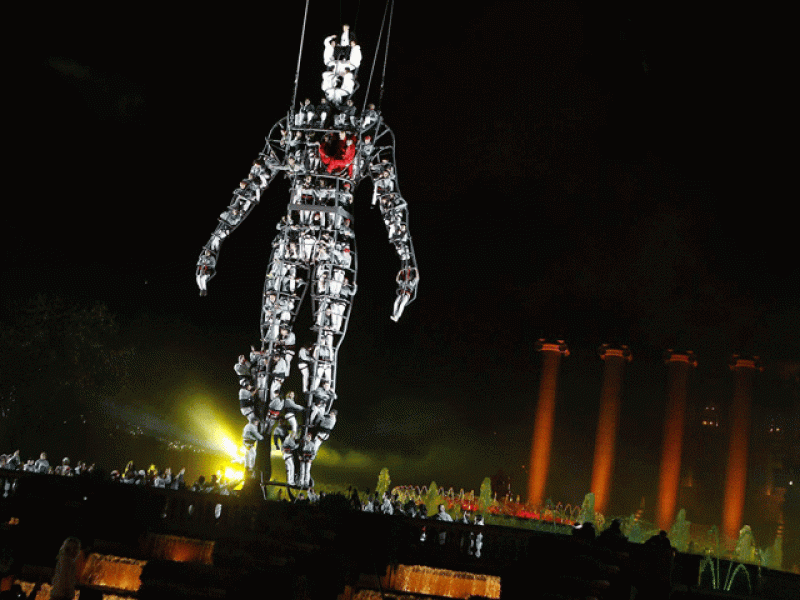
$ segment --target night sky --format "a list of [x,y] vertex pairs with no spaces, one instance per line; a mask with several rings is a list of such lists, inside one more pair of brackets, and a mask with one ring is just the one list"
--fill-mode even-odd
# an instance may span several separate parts
[[[565,339],[572,354],[562,362],[551,496],[572,502],[588,490],[602,370],[596,351],[601,343],[628,344],[634,356],[626,375],[616,481],[635,498],[653,494],[665,393],[664,349],[692,349],[699,359],[690,399],[697,406],[710,397],[723,404],[730,395],[727,364],[732,352],[758,354],[766,367],[757,401],[764,414],[783,409],[784,396],[768,394],[800,358],[800,286],[789,162],[782,141],[790,137],[789,80],[781,16],[698,10],[696,3],[556,2],[491,2],[470,10],[430,11],[424,5],[399,1],[393,17],[381,113],[396,134],[398,183],[406,200],[420,274],[419,294],[397,324],[390,320],[398,262],[377,210],[369,210],[370,183],[363,183],[356,196],[355,225],[359,255],[358,292],[340,357],[338,422],[317,476],[374,487],[380,467],[389,467],[393,483],[474,488],[501,468],[511,476],[514,491],[523,495],[541,362],[534,346],[538,338]],[[24,75],[6,119],[26,123],[27,136],[16,141],[11,179],[21,178],[3,248],[2,298],[4,307],[41,292],[83,301],[102,301],[118,316],[123,337],[138,349],[129,382],[110,400],[202,437],[187,413],[219,415],[219,427],[236,436],[242,424],[232,364],[257,340],[261,293],[275,227],[288,201],[286,180],[273,184],[249,218],[224,243],[207,298],[199,298],[193,277],[196,259],[272,126],[290,107],[305,3],[294,1],[211,11],[166,9],[143,12],[135,5],[100,14],[76,7],[40,15],[22,59]],[[322,39],[352,24],[365,52],[356,101],[360,106],[383,12],[380,2],[311,2],[297,97],[320,98]],[[380,55],[369,98],[377,102],[383,59]]]

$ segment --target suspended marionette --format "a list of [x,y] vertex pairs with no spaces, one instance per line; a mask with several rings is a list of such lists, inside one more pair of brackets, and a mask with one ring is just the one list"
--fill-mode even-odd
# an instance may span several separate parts
[[[252,422],[260,421],[262,435],[276,422],[269,412],[268,402],[281,396],[282,387],[288,376],[295,345],[294,321],[310,289],[312,315],[312,345],[301,348],[298,359],[303,377],[305,419],[300,439],[304,439],[311,422],[330,413],[336,394],[338,352],[347,329],[356,288],[357,262],[352,210],[353,193],[362,180],[371,178],[374,190],[374,205],[378,207],[399,260],[398,299],[390,316],[395,322],[415,298],[419,276],[408,224],[408,210],[398,185],[393,132],[385,125],[380,110],[370,103],[369,110],[353,111],[353,95],[360,88],[352,82],[361,61],[361,49],[346,26],[341,34],[327,39],[324,52],[329,69],[322,78],[327,98],[315,110],[308,99],[295,111],[293,98],[291,112],[274,125],[247,181],[235,190],[234,197],[197,261],[197,284],[204,296],[209,282],[216,274],[221,243],[248,217],[271,182],[283,173],[289,180],[291,189],[286,214],[278,225],[263,291],[261,317],[261,352],[251,353],[252,366],[249,375],[247,361],[241,359],[235,368],[243,386],[240,395],[240,412]],[[312,112],[348,115],[333,129],[312,129],[335,120],[311,118]],[[306,160],[296,146],[305,140]],[[249,385],[257,372],[256,387]],[[379,202],[390,193],[391,201]],[[331,80],[331,71],[340,79]],[[252,190],[243,198],[243,190]]]

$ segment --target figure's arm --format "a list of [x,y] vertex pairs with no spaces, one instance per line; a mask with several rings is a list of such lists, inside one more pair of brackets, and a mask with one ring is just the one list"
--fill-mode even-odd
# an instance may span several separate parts
[[[209,240],[203,248],[197,263],[196,274],[198,285],[203,290],[208,281],[216,274],[216,264],[218,260],[221,243],[226,238],[238,227],[253,210],[258,203],[261,195],[281,170],[280,166],[274,156],[258,160],[258,176],[253,176],[252,170],[246,187],[236,190],[228,207],[219,218],[219,222]],[[213,263],[209,269],[209,262]]]
[[[381,123],[380,131],[376,134],[376,146],[371,158],[369,172],[374,185],[378,185],[378,181],[383,172],[388,172],[394,184],[391,191],[387,189],[379,190],[376,199],[389,234],[389,240],[394,246],[401,263],[401,271],[407,272],[410,268],[418,276],[417,264],[408,221],[408,209],[407,204],[400,192],[394,158],[394,137],[390,130]],[[417,284],[410,289],[398,280],[398,293],[402,290],[407,290],[411,292],[406,305],[411,303],[416,297]]]
[[289,410],[289,412],[293,411],[300,412],[304,411],[306,408],[296,403],[290,398],[284,398],[284,408]]
[[326,37],[323,43],[324,43],[323,60],[326,67],[330,65],[333,60],[334,51],[334,47],[331,45],[331,41],[336,38],[336,34]]

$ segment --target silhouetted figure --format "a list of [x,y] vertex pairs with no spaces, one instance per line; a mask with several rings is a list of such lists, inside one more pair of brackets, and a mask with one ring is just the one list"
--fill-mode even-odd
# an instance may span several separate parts
[[81,552],[81,544],[80,540],[74,537],[69,537],[63,543],[57,555],[56,564],[54,571],[50,596],[50,600],[73,600],[75,593],[75,587],[77,583],[77,564],[78,558]]
[[666,531],[662,530],[658,534],[653,536],[646,541],[644,545],[646,551],[641,554],[641,564],[634,566],[634,571],[642,578],[634,583],[644,597],[656,599],[668,599],[671,588],[671,579],[672,563],[675,551],[668,538]]
[[582,542],[589,543],[594,542],[596,535],[596,531],[594,525],[589,522],[584,522],[573,527],[572,532],[572,537]]
[[600,533],[596,540],[598,545],[607,549],[620,552],[625,551],[627,543],[627,539],[621,529],[621,519],[615,519],[611,522],[610,526]]

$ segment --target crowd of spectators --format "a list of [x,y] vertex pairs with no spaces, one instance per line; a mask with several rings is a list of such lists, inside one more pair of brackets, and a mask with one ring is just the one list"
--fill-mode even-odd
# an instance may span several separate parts
[[65,457],[55,465],[50,463],[46,453],[42,452],[37,460],[30,458],[23,462],[18,449],[10,454],[0,454],[0,496],[7,497],[14,489],[15,479],[2,477],[2,471],[18,471],[44,475],[71,477],[91,476],[115,483],[175,490],[186,490],[205,493],[216,493],[228,495],[240,484],[240,480],[227,480],[213,473],[209,479],[202,475],[193,483],[186,481],[186,468],[184,467],[175,473],[168,467],[161,471],[152,464],[147,470],[137,468],[133,461],[129,461],[124,468],[107,473],[98,469],[95,464],[84,461],[78,461],[73,465],[69,457]]
[[[592,523],[582,523],[572,529],[573,544],[564,549],[572,557],[568,563],[585,565],[586,577],[577,577],[573,569],[566,572],[554,567],[546,573],[550,586],[547,591],[557,598],[566,591],[588,591],[597,598],[620,597],[618,592],[647,589],[658,597],[669,593],[671,564],[674,551],[664,531],[648,540],[636,561],[631,558],[628,541],[621,529],[621,521],[615,520],[598,535]],[[438,504],[435,513],[423,502],[387,492],[371,494],[368,490],[361,492],[354,488],[348,488],[347,492],[317,493],[313,486],[306,490],[288,486],[276,488],[273,498],[298,504],[347,507],[351,510],[381,514],[388,517],[427,521],[414,528],[420,544],[479,560],[485,555],[485,535],[494,536],[492,532],[485,533],[483,516],[477,512],[458,510],[449,515],[445,504]],[[59,477],[93,476],[121,484],[235,496],[239,482],[226,482],[215,474],[208,479],[201,475],[193,484],[187,483],[185,467],[173,474],[170,468],[160,470],[153,466],[146,470],[137,468],[131,460],[123,469],[113,471],[107,475],[99,473],[94,464],[79,461],[73,466],[67,457],[54,466],[50,465],[45,452],[36,460],[21,461],[19,450],[7,455],[0,455],[0,479],[4,496],[8,496],[14,489],[16,477],[3,477],[2,470],[15,470]],[[222,505],[218,505],[213,514],[219,519]],[[491,560],[492,545],[487,551]],[[642,573],[634,578],[630,573]]]

